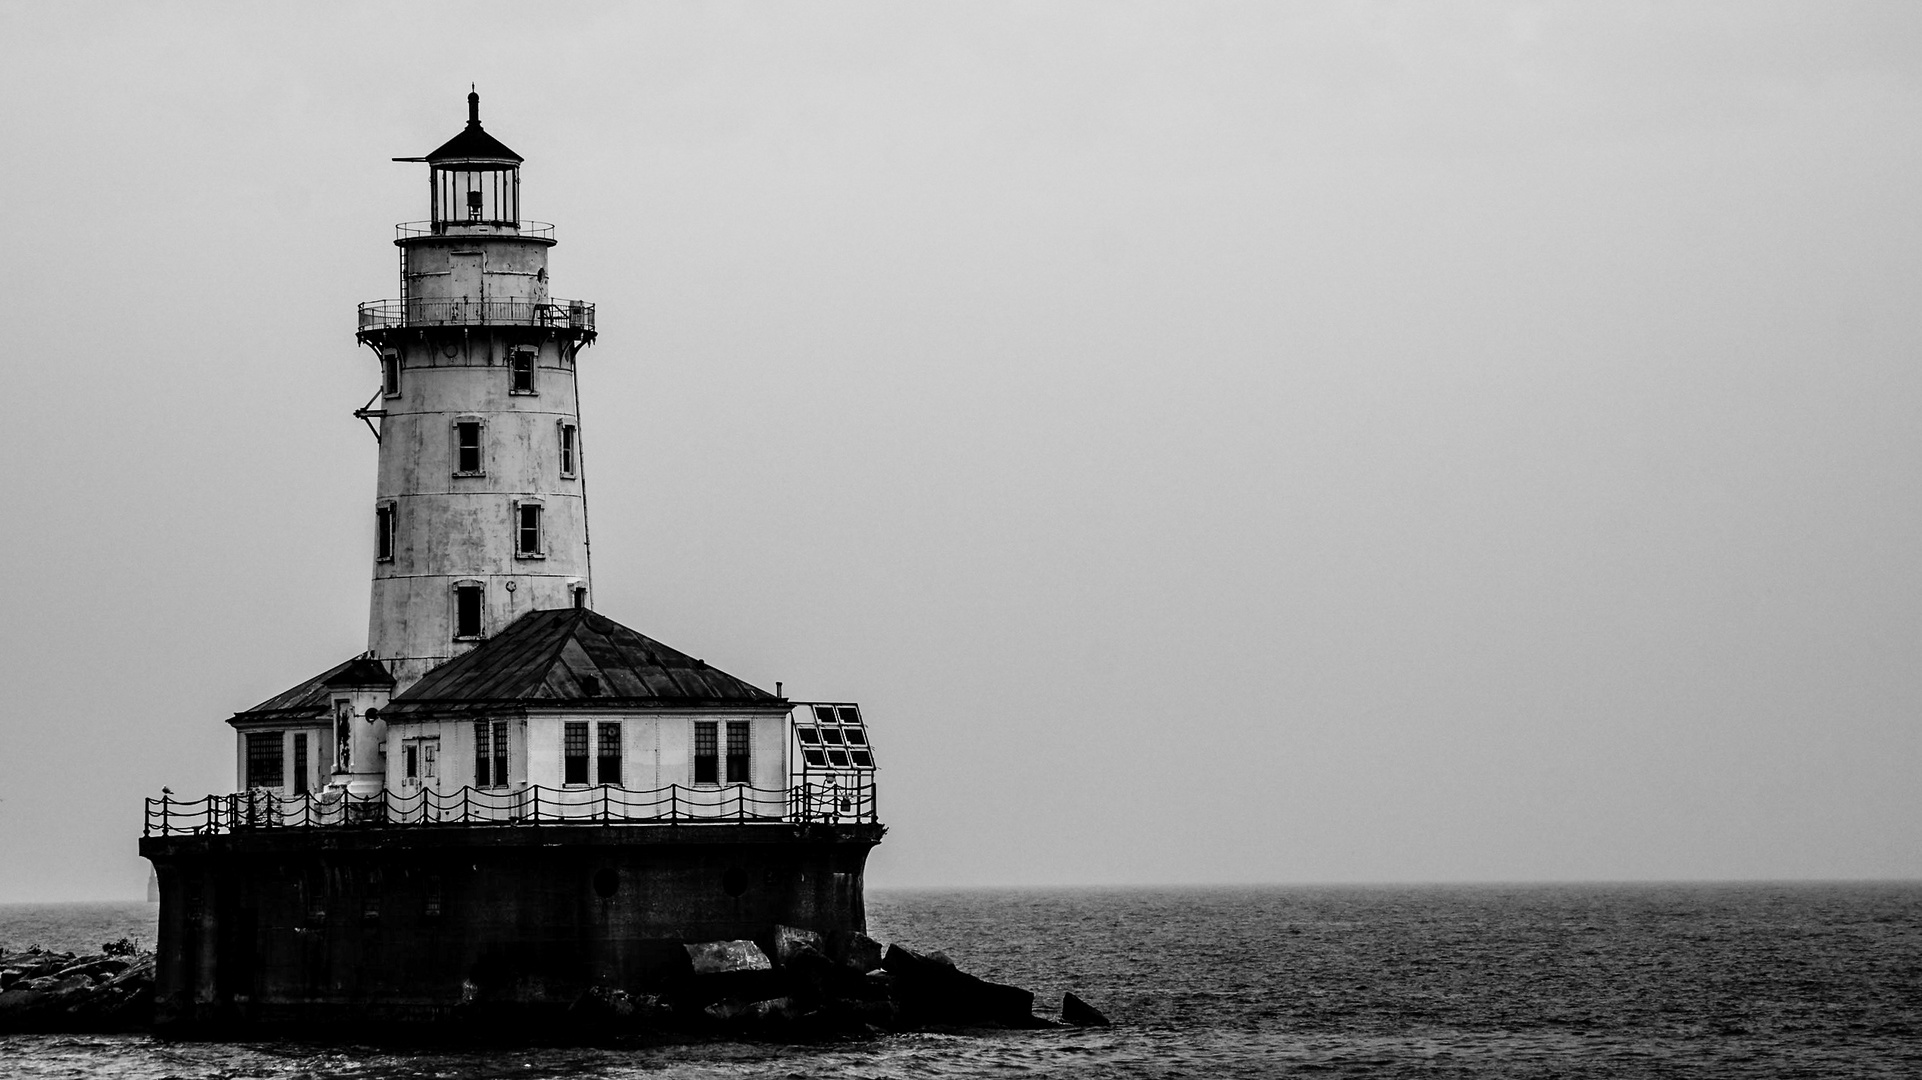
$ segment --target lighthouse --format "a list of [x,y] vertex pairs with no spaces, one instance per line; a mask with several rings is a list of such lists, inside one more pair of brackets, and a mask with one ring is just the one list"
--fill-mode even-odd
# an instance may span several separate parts
[[538,1019],[600,990],[642,990],[676,968],[690,943],[753,940],[770,948],[780,926],[831,935],[863,932],[865,858],[886,831],[877,814],[875,749],[865,714],[854,701],[790,701],[604,615],[593,604],[578,361],[596,337],[593,304],[553,297],[548,284],[554,226],[521,218],[520,156],[482,127],[478,93],[468,94],[466,127],[428,155],[394,159],[427,166],[429,218],[396,226],[400,296],[360,304],[355,337],[375,358],[377,390],[354,414],[380,442],[372,503],[363,510],[373,531],[368,648],[234,715],[236,790],[195,799],[149,798],[140,852],[154,863],[161,904],[156,1022],[178,1032],[327,1025],[344,1019],[406,1025],[476,1017]]
[[429,220],[398,225],[400,297],[360,305],[358,338],[379,357],[381,390],[361,415],[378,421],[379,457],[377,492],[370,516],[376,536],[368,655],[383,662],[403,691],[427,671],[466,651],[531,610],[589,606],[591,595],[584,464],[576,373],[580,352],[594,340],[593,305],[550,296],[548,256],[555,243],[553,226],[520,219],[520,156],[483,130],[477,93],[469,93],[467,127],[423,159],[429,172]]

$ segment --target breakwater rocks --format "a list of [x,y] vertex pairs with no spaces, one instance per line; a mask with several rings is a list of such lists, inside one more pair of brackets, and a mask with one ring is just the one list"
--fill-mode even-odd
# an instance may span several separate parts
[[152,952],[138,952],[127,944],[96,954],[80,955],[36,949],[0,953],[0,1033],[43,1032],[77,1032],[104,1033],[146,1030],[151,1022],[155,958]]
[[[1059,1019],[1035,1015],[1034,993],[962,972],[943,953],[920,953],[854,933],[823,934],[777,926],[769,938],[684,944],[686,963],[636,989],[597,985],[556,998],[551,991],[502,997],[481,993],[444,1009],[437,1020],[359,1028],[360,1035],[404,1040],[466,1031],[511,1040],[592,1043],[624,1040],[716,1037],[803,1041],[906,1031],[1106,1025],[1109,1020],[1073,993],[1064,996]],[[139,1032],[152,1030],[155,956],[123,946],[110,953],[79,955],[39,950],[0,953],[0,1033]],[[226,1035],[245,1036],[251,1027],[243,1020],[220,1029]]]
[[[1065,999],[1061,1021],[1035,1015],[1032,991],[992,982],[961,971],[942,953],[921,954],[898,945],[885,946],[860,933],[819,934],[789,927],[776,927],[771,955],[752,940],[687,944],[688,970],[659,994],[625,998],[632,1015],[645,1023],[711,1030],[733,1029],[765,1037],[802,1038],[820,1035],[976,1027],[1028,1028],[1108,1023],[1106,1018],[1071,993]],[[590,992],[591,1009],[605,1009],[615,991]]]

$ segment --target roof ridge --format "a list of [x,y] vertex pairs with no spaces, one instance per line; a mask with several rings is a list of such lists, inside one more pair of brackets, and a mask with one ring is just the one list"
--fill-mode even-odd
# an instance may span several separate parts
[[[557,622],[565,622],[571,618],[574,625],[566,628],[559,633],[550,653],[539,662],[540,688],[546,689],[548,677],[553,667],[560,659],[567,646],[574,638],[574,631],[585,619],[588,609],[583,608],[571,609],[544,609],[548,611],[559,611],[561,615]],[[538,610],[529,612],[530,616],[537,613]]]

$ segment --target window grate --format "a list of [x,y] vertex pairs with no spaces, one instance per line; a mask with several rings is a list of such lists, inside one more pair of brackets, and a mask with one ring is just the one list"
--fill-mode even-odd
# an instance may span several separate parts
[[269,787],[281,787],[284,783],[283,733],[279,731],[250,733],[246,734],[246,762],[247,784],[248,788]]
[[597,725],[597,770],[598,784],[619,786],[622,782],[622,751],[621,724],[617,722],[602,722]]
[[727,725],[727,754],[726,767],[728,783],[748,783],[750,779],[750,723],[745,721],[730,721]]
[[568,722],[564,724],[563,751],[563,783],[568,784],[588,784],[588,724],[584,722]]
[[694,784],[717,784],[719,780],[718,739],[718,723],[710,721],[696,721],[694,727],[695,746],[694,751]]

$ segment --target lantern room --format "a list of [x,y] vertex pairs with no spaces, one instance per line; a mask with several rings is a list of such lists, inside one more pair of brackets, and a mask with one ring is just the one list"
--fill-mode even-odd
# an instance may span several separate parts
[[469,116],[466,129],[424,158],[395,159],[407,161],[426,161],[430,166],[431,232],[437,234],[474,227],[517,229],[519,220],[519,167],[523,158],[483,130],[479,117],[479,93],[468,94]]

